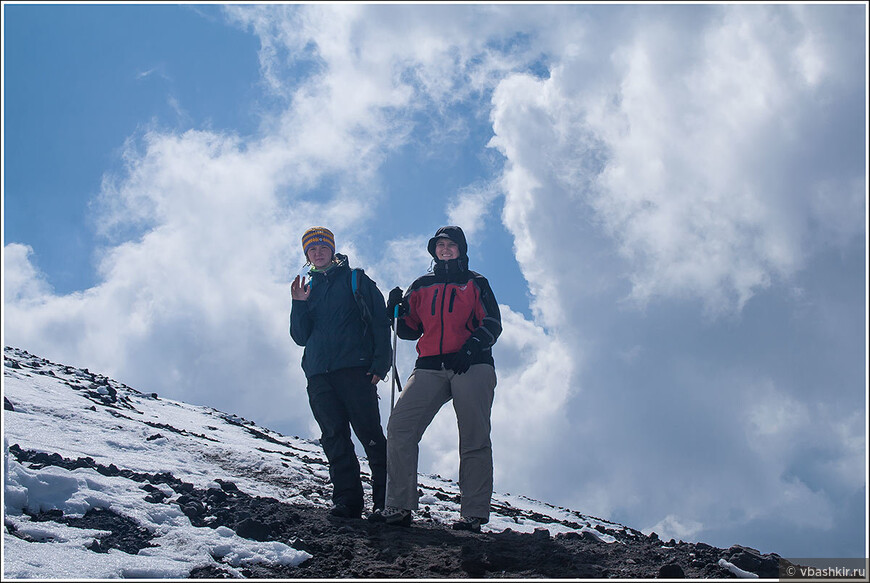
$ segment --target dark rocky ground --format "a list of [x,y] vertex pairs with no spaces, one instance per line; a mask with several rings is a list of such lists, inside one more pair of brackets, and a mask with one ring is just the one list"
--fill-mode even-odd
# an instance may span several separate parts
[[[242,492],[231,482],[220,482],[221,488],[199,489],[168,474],[143,474],[95,463],[89,458],[70,460],[57,455],[25,451],[14,445],[8,450],[18,461],[32,467],[55,465],[67,468],[90,467],[105,475],[119,475],[141,482],[147,501],[157,504],[167,503],[165,494],[154,484],[168,485],[180,496],[174,500],[196,526],[227,526],[243,537],[260,541],[277,540],[314,555],[299,566],[255,566],[238,569],[245,578],[266,579],[401,578],[405,579],[486,578],[693,578],[732,578],[736,575],[719,564],[720,558],[764,578],[778,578],[780,557],[737,546],[725,550],[701,543],[666,542],[630,529],[608,532],[620,540],[606,544],[588,533],[552,534],[543,528],[529,534],[511,531],[474,533],[454,531],[419,514],[410,528],[377,524],[364,520],[333,518],[323,507],[290,505],[271,498],[253,497]],[[111,530],[111,534],[95,542],[89,550],[106,553],[111,548],[133,554],[151,545],[152,534],[131,520],[108,511],[94,509],[82,517],[67,517],[57,510],[30,516],[35,520],[53,520],[75,527]],[[212,565],[192,571],[189,578],[219,579],[235,577],[230,570],[217,561]]]
[[[232,481],[214,480],[219,487],[201,489],[168,473],[149,474],[97,463],[91,458],[68,459],[56,454],[29,451],[11,443],[8,454],[27,467],[90,468],[106,476],[122,476],[141,484],[143,499],[152,504],[177,504],[196,527],[230,528],[241,537],[259,541],[280,541],[313,556],[299,566],[257,565],[232,569],[217,558],[209,565],[192,570],[189,579],[220,579],[238,577],[261,579],[449,579],[453,578],[568,579],[618,578],[623,579],[715,579],[736,578],[728,564],[764,578],[779,578],[780,557],[739,546],[723,549],[704,544],[661,540],[654,534],[647,536],[636,530],[597,519],[594,529],[493,501],[493,513],[513,520],[565,526],[574,531],[554,535],[543,527],[530,534],[511,531],[474,533],[458,532],[434,520],[424,507],[410,528],[371,523],[366,520],[333,518],[322,505],[291,505],[272,498],[252,496],[238,489]],[[33,520],[60,522],[72,527],[110,531],[90,545],[91,552],[104,553],[114,550],[134,554],[153,545],[154,534],[131,519],[97,507],[83,516],[65,516],[59,509],[30,515]],[[54,365],[19,351],[4,358],[5,367],[31,367],[36,373],[90,379],[92,388],[69,385],[98,406],[108,407],[118,415],[125,405],[129,388],[75,369]],[[286,443],[238,421],[239,425],[271,447],[282,446],[281,455],[293,455]],[[328,499],[329,483],[312,479],[301,494],[311,499]],[[440,500],[451,499],[451,493],[430,487],[428,492]],[[39,544],[18,531],[11,522],[4,522],[8,533]],[[180,432],[169,425],[146,423],[156,430]],[[616,542],[601,542],[595,531],[616,538]],[[302,458],[305,463],[325,466],[325,460]],[[15,406],[4,397],[4,408],[13,411]],[[176,494],[168,498],[166,485]]]
[[[663,550],[661,541],[645,538],[631,545],[605,544],[590,536],[568,535],[552,536],[543,528],[530,535],[509,531],[477,534],[453,531],[442,525],[424,521],[416,523],[409,528],[371,524],[364,520],[346,520],[330,518],[323,510],[295,509],[300,520],[289,529],[298,542],[294,545],[311,553],[314,557],[297,568],[252,570],[249,576],[259,578],[439,578],[655,578],[661,576],[703,578],[726,578],[734,576],[717,564],[720,557],[736,555],[739,550],[725,551],[704,545],[677,544],[673,549]],[[210,573],[192,573],[192,577],[214,575]],[[774,561],[769,567],[777,570],[779,561]]]

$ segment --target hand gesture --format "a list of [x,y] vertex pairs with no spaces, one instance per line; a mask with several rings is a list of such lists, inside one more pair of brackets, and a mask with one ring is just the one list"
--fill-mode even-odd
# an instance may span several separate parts
[[306,277],[297,275],[291,285],[291,296],[293,300],[306,301],[311,293],[311,289],[310,284],[306,284]]
[[395,309],[398,305],[398,317],[401,317],[408,313],[407,306],[407,302],[403,297],[403,293],[401,287],[396,287],[390,291],[386,306],[389,318],[393,318],[395,314]]

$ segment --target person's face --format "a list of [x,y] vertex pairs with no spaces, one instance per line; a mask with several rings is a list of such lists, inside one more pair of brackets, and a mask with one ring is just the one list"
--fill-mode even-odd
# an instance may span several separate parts
[[327,266],[332,261],[332,252],[329,246],[321,244],[315,244],[310,247],[307,253],[307,258],[316,269],[321,269]]
[[444,261],[459,258],[459,247],[457,243],[447,238],[440,238],[436,241],[435,252],[437,258]]

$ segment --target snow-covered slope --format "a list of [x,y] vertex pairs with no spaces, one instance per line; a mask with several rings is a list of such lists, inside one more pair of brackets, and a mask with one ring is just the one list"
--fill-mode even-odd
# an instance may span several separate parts
[[[229,413],[145,394],[99,374],[50,362],[15,348],[4,348],[4,501],[3,578],[185,578],[193,571],[218,564],[231,571],[249,565],[299,565],[312,555],[307,551],[293,548],[294,541],[254,540],[218,523],[208,508],[198,519],[185,505],[192,502],[185,492],[191,488],[213,492],[237,490],[246,494],[301,506],[330,507],[327,462],[317,441],[282,435]],[[516,495],[495,493],[491,521],[483,528],[490,531],[532,532],[543,527],[553,534],[575,532],[609,545],[645,536],[630,528]],[[420,520],[448,523],[459,517],[458,484],[432,475],[419,477],[422,492]],[[108,511],[147,533],[148,542],[125,552],[116,547],[97,552],[108,531],[83,527],[74,519],[89,516],[88,525],[98,524],[99,511]],[[360,459],[363,474],[369,475],[365,458]]]

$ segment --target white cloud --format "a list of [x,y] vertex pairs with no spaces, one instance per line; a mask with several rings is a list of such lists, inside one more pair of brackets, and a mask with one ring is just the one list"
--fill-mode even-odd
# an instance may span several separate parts
[[774,474],[799,482],[812,483],[810,490],[818,490],[821,484],[825,484],[825,491],[841,488],[848,493],[859,492],[865,484],[864,462],[866,442],[864,438],[865,428],[862,412],[853,410],[836,399],[830,401],[808,402],[790,394],[770,381],[748,385],[746,401],[748,405],[746,418],[741,421],[745,429],[747,444]]
[[433,258],[428,252],[427,247],[429,235],[421,235],[414,237],[405,237],[388,240],[384,246],[371,250],[367,254],[372,264],[371,269],[366,269],[378,283],[385,298],[392,287],[399,286],[405,291],[410,284],[429,269]]
[[[566,59],[552,70],[548,81],[515,74],[501,82],[493,98],[494,145],[507,157],[505,221],[517,239],[520,259],[529,280],[535,280],[540,269],[530,265],[538,253],[548,255],[563,242],[545,213],[567,213],[580,225],[592,221],[611,236],[628,264],[632,299],[643,305],[658,297],[699,298],[712,313],[738,311],[752,296],[779,278],[789,278],[806,263],[808,223],[834,218],[817,203],[819,190],[831,194],[826,207],[849,208],[855,215],[858,187],[834,191],[826,186],[835,175],[821,166],[803,184],[790,179],[801,170],[804,143],[815,138],[814,109],[819,106],[815,87],[793,72],[802,65],[790,59],[792,45],[832,33],[803,27],[784,10],[726,10],[721,19],[708,21],[697,33],[660,21],[609,47],[613,78],[595,78],[588,84],[576,82],[587,74],[587,61]],[[844,238],[859,234],[863,225],[838,219],[836,227],[847,229]],[[545,229],[557,235],[544,250],[536,234]],[[580,197],[589,208],[572,203]],[[686,54],[685,45],[697,49]]]
[[257,143],[244,150],[235,138],[204,132],[191,132],[181,135],[148,134],[142,152],[128,151],[129,166],[125,175],[104,182],[101,220],[106,231],[120,236],[134,229],[143,235],[105,249],[99,267],[102,283],[84,293],[67,296],[42,296],[38,305],[21,294],[44,292],[39,279],[28,274],[29,263],[19,261],[7,267],[7,281],[16,283],[16,294],[7,299],[4,320],[8,338],[50,358],[96,368],[139,388],[202,404],[206,403],[269,423],[290,426],[308,417],[304,378],[299,369],[301,350],[288,338],[289,282],[303,261],[298,240],[305,228],[327,216],[338,229],[367,215],[372,210],[362,203],[347,206],[327,197],[286,209],[279,200],[290,159],[275,163],[275,152]]
[[490,183],[472,185],[460,191],[455,197],[447,211],[448,220],[449,224],[462,226],[464,233],[469,240],[474,239],[478,232],[484,228],[486,216],[490,213],[493,200],[500,195],[496,184]]
[[[600,43],[611,71],[600,72],[580,52],[555,64],[548,79],[525,74],[507,75],[492,95],[493,146],[505,156],[503,222],[514,237],[518,261],[532,293],[536,318],[573,353],[591,352],[575,369],[575,382],[583,382],[583,393],[565,403],[572,427],[561,438],[579,446],[548,458],[562,467],[561,483],[573,483],[567,504],[592,512],[685,536],[724,536],[756,523],[788,525],[802,532],[830,529],[847,511],[833,500],[855,496],[856,474],[842,473],[857,462],[853,444],[861,433],[851,423],[844,439],[823,439],[826,429],[839,427],[834,414],[821,415],[819,427],[800,439],[784,429],[748,444],[742,420],[749,417],[765,420],[751,394],[731,400],[737,383],[720,381],[744,370],[738,346],[749,338],[741,334],[706,355],[703,338],[737,323],[752,297],[794,280],[828,245],[856,244],[862,233],[863,202],[857,203],[864,165],[826,157],[824,148],[807,146],[827,134],[832,144],[842,139],[822,130],[813,118],[833,115],[789,59],[790,44],[779,39],[802,33],[785,11],[735,11],[688,29],[661,19]],[[787,425],[816,411],[812,398],[793,396],[792,406],[767,412]],[[709,318],[701,331],[694,304],[702,305]],[[749,367],[763,377],[774,361]],[[810,454],[820,439],[826,455]],[[839,34],[813,29],[819,39]],[[704,371],[685,374],[687,363]],[[769,351],[770,358],[796,358]],[[761,23],[783,27],[772,32]]]
[[3,259],[4,279],[3,284],[4,302],[19,302],[38,303],[52,293],[51,287],[46,278],[32,263],[33,249],[29,246],[16,243],[5,245]]
[[[497,477],[504,483],[511,483],[513,491],[527,491],[537,479],[536,462],[528,457],[530,452],[559,450],[563,445],[561,438],[569,424],[567,402],[579,391],[573,371],[582,357],[562,340],[529,321],[506,306],[500,306],[504,330],[494,350],[499,381],[493,413],[493,438],[497,445],[497,458],[502,464],[497,470]],[[524,468],[520,475],[514,475],[518,468]]]
[[657,533],[662,541],[668,541],[671,539],[690,541],[703,529],[703,525],[699,522],[689,519],[684,519],[672,514],[670,514],[649,529],[644,529],[643,532],[648,535],[652,532]]

